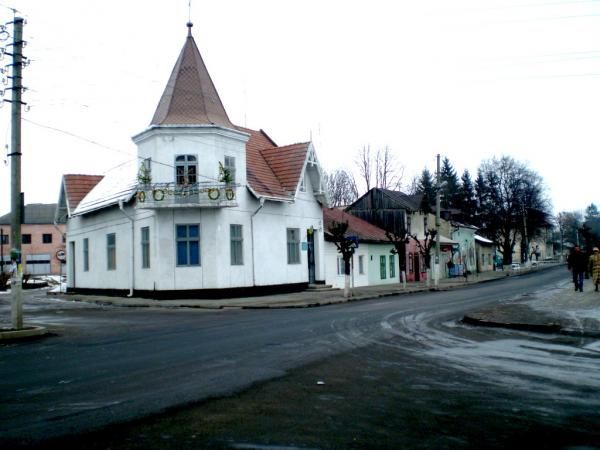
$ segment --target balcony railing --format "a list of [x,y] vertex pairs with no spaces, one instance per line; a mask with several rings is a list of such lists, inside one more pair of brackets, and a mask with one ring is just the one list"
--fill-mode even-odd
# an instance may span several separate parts
[[237,206],[237,191],[238,185],[221,183],[196,183],[183,185],[179,185],[174,183],[154,183],[150,184],[139,184],[137,188],[136,199],[136,207],[140,209],[171,208],[201,207],[206,208],[216,208]]

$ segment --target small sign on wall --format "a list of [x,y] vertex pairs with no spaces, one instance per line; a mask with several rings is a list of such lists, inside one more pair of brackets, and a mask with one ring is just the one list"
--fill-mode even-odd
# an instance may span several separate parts
[[302,242],[301,245],[301,250],[303,251],[307,251],[308,249],[308,242]]

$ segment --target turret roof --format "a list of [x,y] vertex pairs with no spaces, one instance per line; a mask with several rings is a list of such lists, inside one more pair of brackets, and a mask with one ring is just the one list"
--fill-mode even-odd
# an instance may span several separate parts
[[188,23],[188,36],[174,67],[151,122],[151,125],[216,125],[228,128],[234,128],[229,119],[191,33],[191,23]]

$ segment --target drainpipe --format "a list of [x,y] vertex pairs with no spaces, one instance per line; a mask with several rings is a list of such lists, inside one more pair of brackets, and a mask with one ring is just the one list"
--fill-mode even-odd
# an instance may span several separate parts
[[255,243],[254,236],[254,218],[264,206],[265,201],[264,197],[260,197],[259,201],[260,203],[258,207],[251,216],[251,241],[252,247],[251,245],[252,250],[251,254],[252,258],[252,272],[253,286],[256,286],[255,260],[254,241]]
[[132,297],[134,289],[135,281],[135,256],[134,229],[134,225],[135,219],[125,212],[123,205],[123,200],[119,200],[119,208],[124,215],[130,220],[131,224],[131,249],[130,268],[131,278],[129,295],[128,293],[127,297]]

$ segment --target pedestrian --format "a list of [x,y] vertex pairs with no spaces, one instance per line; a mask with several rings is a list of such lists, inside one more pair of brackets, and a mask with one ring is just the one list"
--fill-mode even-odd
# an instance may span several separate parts
[[581,250],[579,246],[576,246],[570,254],[568,258],[568,267],[572,272],[573,282],[575,286],[575,291],[583,292],[583,283],[584,275],[587,270],[588,262],[585,254]]
[[600,277],[600,251],[598,247],[593,247],[593,253],[589,259],[589,270],[592,275],[592,281],[595,285],[595,291],[599,291]]

